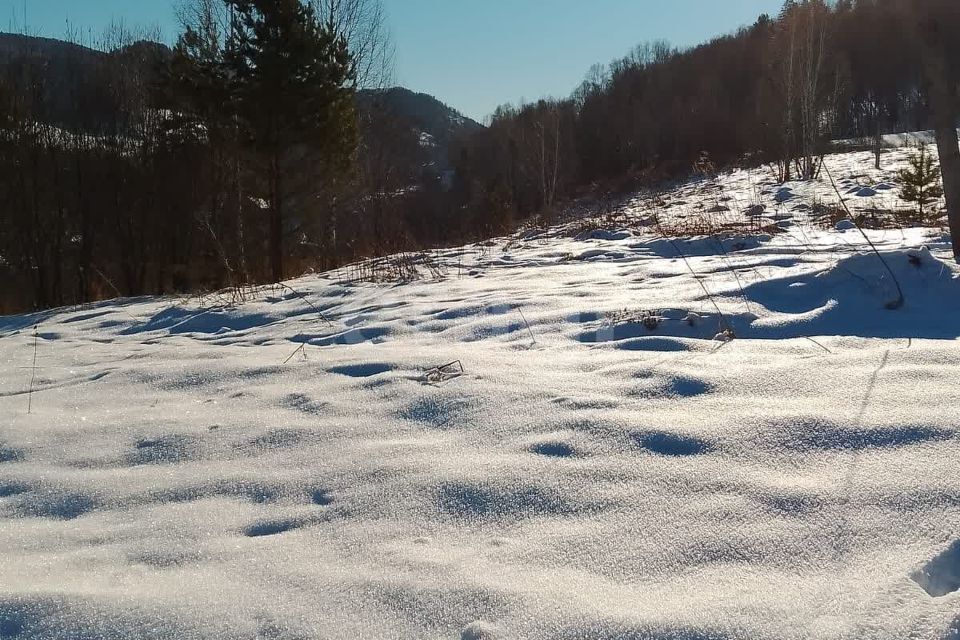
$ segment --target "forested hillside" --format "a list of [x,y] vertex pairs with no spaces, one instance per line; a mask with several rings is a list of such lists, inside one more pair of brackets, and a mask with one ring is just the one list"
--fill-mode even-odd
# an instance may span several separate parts
[[[597,65],[570,98],[500,108],[487,131],[477,137],[460,167],[463,179],[474,184],[474,193],[466,197],[483,209],[482,197],[498,202],[506,212],[523,217],[549,207],[590,184],[635,186],[733,164],[773,164],[780,180],[812,177],[831,139],[863,138],[867,144],[887,133],[933,128],[921,56],[923,47],[918,5],[890,0],[845,0],[835,3],[790,0],[778,16],[761,15],[754,25],[688,50],[679,50],[664,42],[644,44],[607,66]],[[960,76],[960,38],[945,38],[945,53],[955,84]],[[947,33],[960,33],[960,11],[948,5],[942,19]]]
[[[0,289],[0,312],[54,306],[122,295],[191,291],[264,281],[261,193],[228,204],[206,190],[215,160],[202,149],[212,141],[193,138],[170,111],[162,82],[175,53],[166,46],[116,31],[96,48],[45,38],[0,33],[0,85],[4,136],[0,142],[0,161],[11,180],[0,186],[4,204],[0,234],[0,269],[6,273]],[[453,141],[483,128],[432,97],[400,88],[356,90],[356,115],[360,135],[348,183],[337,190],[340,206],[326,195],[327,225],[337,211],[347,211],[337,225],[340,241],[320,249],[317,238],[301,236],[290,253],[303,259],[291,272],[318,264],[333,264],[406,246],[437,241],[435,233],[422,241],[409,237],[406,230],[418,227],[414,205],[418,191],[447,189],[451,180]],[[399,227],[380,224],[383,211],[410,218]],[[285,232],[295,239],[298,231],[295,220]]]
[[[2,309],[41,308],[114,296],[246,286],[399,251],[418,250],[488,237],[529,222],[554,220],[575,198],[595,199],[725,167],[768,165],[779,181],[816,177],[832,139],[857,139],[879,151],[883,134],[936,128],[941,133],[956,124],[960,45],[960,8],[943,0],[895,0],[789,0],[780,13],[696,47],[681,50],[662,42],[639,45],[622,59],[594,67],[570,97],[498,108],[484,128],[424,95],[363,84],[371,72],[370,39],[357,39],[356,14],[337,14],[338,2],[306,4],[285,0],[285,42],[298,32],[314,49],[297,63],[258,31],[256,11],[247,23],[226,20],[226,8],[247,6],[235,0],[198,0],[173,50],[116,29],[94,47],[12,36],[0,38],[0,168],[8,178],[0,185]],[[959,200],[960,154],[941,150],[948,202]],[[285,83],[318,61],[336,63],[292,94]],[[271,56],[277,57],[268,83],[254,71]],[[935,13],[938,32],[923,21]]]

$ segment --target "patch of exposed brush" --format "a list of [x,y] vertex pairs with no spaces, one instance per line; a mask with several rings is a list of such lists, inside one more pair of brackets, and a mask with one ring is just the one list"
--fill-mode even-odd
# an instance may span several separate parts
[[633,325],[640,325],[652,332],[656,331],[667,318],[663,314],[662,310],[649,310],[645,309],[637,310],[625,309],[605,314],[605,321],[608,326]]
[[445,274],[445,268],[434,253],[427,251],[421,252],[407,252],[384,257],[370,259],[347,266],[340,271],[347,281],[357,283],[403,283],[424,280],[441,280]]

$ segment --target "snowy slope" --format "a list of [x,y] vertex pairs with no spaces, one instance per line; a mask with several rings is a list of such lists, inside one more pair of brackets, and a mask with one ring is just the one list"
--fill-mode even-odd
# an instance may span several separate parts
[[[760,169],[676,188],[658,216],[697,216],[721,203],[732,220],[756,204],[784,233],[668,239],[633,223],[651,215],[644,198],[625,205],[622,227],[570,235],[568,226],[436,254],[444,278],[381,284],[349,282],[350,270],[299,279],[290,290],[264,290],[242,305],[218,306],[218,298],[127,300],[0,320],[0,638],[547,639],[960,638],[960,389],[958,385],[960,281],[940,229],[869,231],[891,271],[869,252],[859,231],[817,228],[806,213],[832,193],[827,184],[792,184],[790,199]],[[828,158],[836,179],[871,189],[892,178],[890,173],[874,175],[862,153]],[[460,360],[463,376],[428,376],[430,368]],[[897,295],[889,272],[898,278],[906,302],[889,310]],[[737,336],[732,342],[714,339],[727,328]]]

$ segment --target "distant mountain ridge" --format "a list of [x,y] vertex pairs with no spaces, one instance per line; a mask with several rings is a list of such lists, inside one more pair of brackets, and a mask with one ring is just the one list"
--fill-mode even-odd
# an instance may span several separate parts
[[359,91],[357,95],[358,108],[363,112],[375,113],[392,118],[402,127],[409,129],[409,134],[419,143],[422,167],[421,171],[441,177],[450,172],[453,166],[451,151],[456,140],[481,130],[483,126],[428,94],[414,92],[401,86],[384,89]]
[[[106,52],[57,39],[0,32],[0,66],[22,58],[39,58],[43,60],[48,82],[46,88],[51,106],[50,118],[59,124],[77,121],[70,113],[76,96],[70,95],[71,85],[76,86],[76,73],[86,81],[95,82],[97,64],[116,56],[132,56],[134,60],[146,65],[169,58],[173,51],[164,44],[147,41],[140,41],[113,51]],[[430,163],[440,172],[449,169],[449,148],[456,137],[483,129],[482,125],[458,112],[432,96],[399,87],[385,89],[362,90],[357,93],[357,103],[360,110],[382,109],[403,122],[421,142]]]
[[70,54],[95,55],[102,53],[78,44],[55,39],[43,37],[0,32],[0,55],[8,56],[12,55],[37,54],[47,56]]
[[483,126],[432,96],[424,93],[418,93],[402,87],[373,90],[363,90],[358,93],[361,108],[378,99],[388,103],[395,112],[415,122],[421,131],[429,134],[438,141],[448,141],[453,135],[480,130]]
[[33,56],[49,60],[54,59],[73,58],[74,60],[87,61],[125,55],[150,55],[162,58],[172,55],[172,50],[165,44],[143,40],[106,52],[79,44],[52,38],[0,32],[0,56],[8,60],[13,57]]
[[0,72],[12,71],[16,78],[19,66],[30,66],[41,80],[37,87],[39,103],[32,108],[34,117],[43,122],[71,130],[102,134],[114,134],[120,130],[119,104],[120,96],[115,77],[118,66],[138,65],[151,71],[172,55],[172,50],[164,44],[146,41],[137,41],[110,51],[103,51],[74,43],[50,38],[0,32]]

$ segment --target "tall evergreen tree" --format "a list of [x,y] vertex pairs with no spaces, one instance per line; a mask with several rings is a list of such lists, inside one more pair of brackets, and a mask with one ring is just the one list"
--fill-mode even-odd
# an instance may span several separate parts
[[271,276],[275,282],[283,279],[285,208],[291,196],[285,174],[289,165],[296,161],[298,173],[317,163],[329,171],[342,171],[348,166],[356,135],[354,111],[354,64],[345,38],[339,35],[333,25],[321,23],[310,5],[298,0],[225,0],[232,12],[232,32],[227,41],[224,57],[239,118],[243,122],[248,143],[264,161],[270,217],[269,245]]

